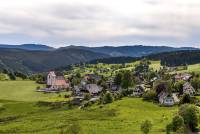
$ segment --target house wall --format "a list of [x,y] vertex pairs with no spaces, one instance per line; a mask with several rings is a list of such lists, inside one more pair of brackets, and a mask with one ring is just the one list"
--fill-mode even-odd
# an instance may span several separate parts
[[50,74],[48,74],[47,79],[47,85],[54,85],[56,81],[56,76],[54,76]]

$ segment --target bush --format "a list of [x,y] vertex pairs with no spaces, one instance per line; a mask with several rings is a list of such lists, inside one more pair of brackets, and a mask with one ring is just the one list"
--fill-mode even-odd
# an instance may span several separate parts
[[113,98],[111,93],[110,92],[106,92],[106,93],[103,98],[103,102],[104,104],[111,103],[113,102]]
[[71,123],[67,128],[61,130],[60,134],[80,134],[81,130],[81,129],[80,125],[76,122]]
[[42,87],[39,86],[37,86],[36,89],[38,90]]
[[92,105],[93,104],[89,101],[84,101],[82,105],[82,108],[88,107]]
[[180,101],[181,104],[190,103],[191,103],[191,98],[189,94],[184,94]]
[[126,96],[133,94],[133,90],[131,89],[124,89],[121,91],[121,95],[125,97]]
[[198,104],[199,100],[197,98],[193,97],[192,97],[188,94],[184,94],[180,101],[180,104],[190,103],[191,104]]
[[172,124],[171,123],[167,125],[166,128],[166,134],[170,134],[170,133],[172,129]]
[[189,127],[192,131],[196,130],[196,129],[198,126],[198,124],[200,120],[199,114],[199,110],[198,107],[197,107],[194,105],[189,104],[185,104],[183,105],[179,108],[179,112],[178,112],[181,117],[182,115],[182,117],[184,120],[184,124]]
[[148,134],[150,131],[152,127],[152,125],[151,121],[147,120],[145,121],[141,124],[141,130],[144,134]]
[[184,129],[184,121],[183,117],[179,116],[181,115],[177,115],[173,118],[172,123],[172,128],[174,132],[176,132],[180,129],[179,128],[183,127]]
[[152,101],[157,101],[158,100],[157,97],[157,93],[155,91],[151,90],[150,90],[146,92],[142,95],[143,99],[143,100]]
[[84,96],[84,100],[90,100],[91,99],[91,95],[89,93],[85,93]]

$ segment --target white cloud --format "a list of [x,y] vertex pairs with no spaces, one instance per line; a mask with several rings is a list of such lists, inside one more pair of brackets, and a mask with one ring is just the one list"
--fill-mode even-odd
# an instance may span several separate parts
[[[168,45],[172,44],[183,45],[189,45],[198,46],[198,39],[200,27],[200,0],[121,0],[5,0],[0,0],[1,3],[0,8],[0,43],[26,43],[40,41],[37,43],[53,44],[57,45],[64,44],[79,44],[95,44],[99,45],[110,44],[120,45],[124,44],[137,44],[141,43],[146,44],[164,44]],[[5,41],[5,35],[9,35],[9,34],[16,38]],[[30,38],[26,40],[27,35]]]

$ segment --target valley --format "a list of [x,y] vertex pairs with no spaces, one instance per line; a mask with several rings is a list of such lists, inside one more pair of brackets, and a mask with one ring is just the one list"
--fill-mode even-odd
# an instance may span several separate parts
[[[38,89],[46,88],[46,84],[39,81],[39,75],[33,76],[37,78],[37,79],[33,81],[28,78],[25,79],[19,78],[15,80],[3,79],[0,82],[0,133],[12,133],[57,134],[61,134],[68,133],[72,134],[76,132],[82,134],[101,134],[105,133],[118,134],[129,134],[133,133],[137,134],[141,134],[141,125],[143,121],[148,120],[152,123],[152,128],[149,134],[165,134],[167,125],[172,122],[174,116],[178,113],[180,105],[176,104],[172,106],[165,106],[158,101],[152,100],[151,99],[147,100],[144,95],[134,96],[135,90],[138,84],[131,84],[128,88],[131,92],[118,98],[116,95],[122,93],[124,89],[122,83],[122,89],[113,91],[107,87],[107,92],[111,92],[113,98],[111,103],[101,103],[101,99],[93,103],[88,103],[89,99],[85,99],[78,104],[73,102],[77,95],[80,96],[82,92],[77,93],[74,88],[80,84],[79,78],[83,78],[87,75],[92,73],[102,77],[101,81],[108,78],[115,77],[121,72],[132,72],[138,68],[138,65],[143,64],[141,59],[130,63],[120,64],[107,64],[103,63],[74,65],[70,70],[64,70],[63,72],[65,79],[69,80],[71,84],[70,89],[60,90],[55,89],[56,92],[37,92]],[[190,73],[199,74],[200,66],[199,64],[189,65],[185,67],[180,66],[175,68],[173,67],[163,68],[160,61],[149,61],[149,72],[158,72],[164,69],[166,74],[167,78],[161,78],[168,80],[175,74]],[[198,89],[196,89],[196,95],[191,98],[196,98],[197,102],[190,102],[194,105],[198,105],[200,97],[198,95]],[[102,84],[97,82],[96,85],[105,87]],[[82,97],[87,97],[85,91]],[[147,78],[142,72],[142,77]],[[151,90],[154,90],[155,86],[153,86]],[[91,99],[93,97],[96,95],[91,95]],[[183,96],[179,96],[181,100]],[[147,89],[143,94],[148,91]],[[130,79],[127,76],[126,79]],[[170,77],[168,77],[169,73]]]

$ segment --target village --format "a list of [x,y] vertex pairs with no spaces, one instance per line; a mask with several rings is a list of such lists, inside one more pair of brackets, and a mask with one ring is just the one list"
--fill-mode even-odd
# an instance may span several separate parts
[[200,76],[186,72],[180,73],[169,73],[172,68],[161,67],[157,70],[151,69],[151,62],[145,59],[139,62],[130,70],[131,66],[127,64],[128,70],[124,69],[122,64],[121,69],[117,68],[112,70],[111,68],[98,68],[90,70],[86,70],[83,66],[84,65],[80,66],[84,73],[74,71],[72,75],[70,71],[64,74],[68,74],[67,77],[61,72],[51,71],[47,74],[45,84],[46,82],[46,88],[41,88],[37,89],[37,91],[46,93],[70,91],[72,92],[70,96],[71,102],[76,105],[83,107],[85,104],[98,102],[101,103],[110,103],[115,100],[121,99],[123,97],[138,97],[143,98],[144,101],[151,101],[158,105],[163,106],[172,106],[181,104],[186,103],[192,103],[196,101],[194,96],[198,94],[198,87],[194,87],[191,85],[198,85],[198,82],[195,83],[195,78]]
[[[2,123],[0,133],[8,132],[15,132],[15,124],[21,132],[33,132],[44,129],[48,133],[50,128],[54,130],[52,133],[65,134],[69,132],[74,134],[74,130],[78,133],[90,133],[91,130],[97,131],[102,130],[106,132],[129,133],[135,132],[138,133],[143,132],[148,129],[149,133],[161,134],[173,132],[180,132],[182,134],[192,132],[199,132],[198,125],[198,121],[200,120],[198,111],[200,106],[200,79],[199,72],[200,64],[192,65],[186,65],[173,67],[165,66],[159,61],[148,60],[144,58],[140,60],[118,64],[98,63],[94,64],[90,63],[73,64],[69,69],[53,69],[47,72],[37,73],[27,77],[19,73],[15,73],[16,79],[12,80],[8,72],[4,71],[0,74],[8,79],[0,81],[2,94],[0,95],[2,99],[0,107],[0,123]],[[34,127],[30,126],[22,126],[22,124],[32,121]],[[12,125],[11,128],[4,128],[5,125]],[[185,123],[184,120],[191,121]],[[117,128],[121,126],[120,130]],[[67,125],[67,127],[62,127]],[[147,128],[142,128],[147,126]]]

